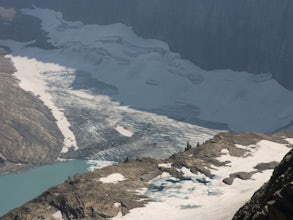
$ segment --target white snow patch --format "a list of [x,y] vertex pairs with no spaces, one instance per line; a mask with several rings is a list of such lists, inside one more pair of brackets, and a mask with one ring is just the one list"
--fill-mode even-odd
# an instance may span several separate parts
[[227,149],[222,149],[221,152],[223,154],[229,154],[229,150]]
[[286,139],[285,139],[288,143],[293,145],[293,138],[288,138]]
[[115,174],[110,174],[109,176],[105,177],[99,179],[100,182],[105,183],[118,183],[118,182],[126,180],[126,179],[122,174],[118,173],[113,173]]
[[62,214],[61,211],[59,211],[55,212],[53,215],[52,213],[52,218],[55,220],[63,220]]
[[116,202],[115,204],[114,202],[114,207],[118,208],[119,206],[120,208],[121,204],[120,202]]
[[128,137],[132,137],[133,133],[130,131],[126,129],[122,126],[119,126],[119,125],[114,129],[117,131],[122,135]]
[[158,164],[158,167],[169,168],[173,167],[172,166],[172,164],[170,163],[166,163],[162,164]]
[[46,106],[50,109],[53,115],[56,120],[57,125],[64,137],[63,147],[60,153],[66,153],[69,148],[73,147],[74,149],[78,149],[75,137],[70,128],[70,124],[64,114],[64,110],[58,108],[55,104],[52,96],[48,92],[49,88],[45,81],[45,76],[41,73],[44,73],[48,70],[59,72],[64,71],[70,71],[66,68],[54,63],[46,63],[39,61],[35,59],[29,59],[28,57],[24,57],[7,55],[12,61],[17,71],[15,73],[16,78],[20,80],[19,86],[26,91],[30,91],[41,100],[43,101]]
[[248,146],[244,146],[239,144],[235,144],[236,147],[242,149],[246,150],[250,148]]

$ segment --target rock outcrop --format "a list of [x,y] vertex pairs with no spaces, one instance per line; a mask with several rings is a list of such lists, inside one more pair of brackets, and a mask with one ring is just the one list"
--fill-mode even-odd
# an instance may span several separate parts
[[250,219],[261,220],[292,220],[293,216],[293,150],[291,150],[284,158],[278,166],[276,167],[270,180],[259,189],[253,196],[250,201],[245,204],[235,215],[232,220],[246,220]]
[[29,7],[33,4],[38,7],[51,8],[63,12],[66,19],[79,20],[88,23],[106,24],[120,22],[130,25],[139,35],[164,40],[170,45],[171,49],[178,52],[204,69],[230,69],[255,73],[272,73],[274,78],[288,89],[293,89],[293,75],[291,71],[293,67],[293,32],[291,27],[293,19],[293,2],[289,0],[280,1],[274,0],[247,1],[243,0],[184,0],[179,2],[175,0],[126,0],[117,2],[116,0],[88,0],[86,4],[81,0],[54,0],[50,1],[28,0],[1,0],[0,4],[9,7]]
[[[18,82],[11,73],[15,71],[12,62],[8,59],[0,55],[0,173],[17,170],[26,167],[49,163],[56,161],[63,144],[63,137],[57,126],[50,110],[36,97],[29,93],[24,91],[18,86]],[[2,47],[2,54],[6,53],[5,49]]]

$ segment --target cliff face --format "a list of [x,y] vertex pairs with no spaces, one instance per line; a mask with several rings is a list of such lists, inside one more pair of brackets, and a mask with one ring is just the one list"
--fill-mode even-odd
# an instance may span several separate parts
[[235,215],[233,218],[235,220],[257,219],[264,220],[291,220],[293,215],[293,150],[291,150],[284,158],[281,162],[278,167],[276,167],[270,180],[259,189],[253,196],[250,201],[245,204]]
[[62,11],[67,19],[80,20],[89,23],[107,24],[117,22],[125,23],[133,27],[138,34],[147,37],[156,38],[166,41],[174,51],[178,51],[186,58],[191,60],[202,68],[209,69],[230,69],[255,73],[268,72],[272,73],[274,78],[288,89],[293,89],[293,75],[291,71],[293,67],[293,31],[291,27],[293,19],[293,2],[289,0],[280,1],[274,0],[267,1],[263,0],[258,1],[246,0],[224,0],[220,1],[214,0],[182,0],[179,5],[177,0],[126,0],[122,1],[108,0],[92,0],[82,1],[78,0],[48,1],[38,1],[34,0],[18,1],[1,0],[0,4],[13,6],[28,7],[32,4],[41,7],[47,7]]

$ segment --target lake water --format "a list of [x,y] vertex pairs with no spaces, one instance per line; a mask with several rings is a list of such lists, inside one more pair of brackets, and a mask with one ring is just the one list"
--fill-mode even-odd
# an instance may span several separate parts
[[51,187],[59,184],[63,182],[70,176],[83,173],[87,171],[90,165],[86,161],[82,160],[75,160],[66,162],[55,163],[57,164],[43,166],[25,171],[20,173],[15,173],[0,175],[0,217],[12,209],[22,205],[28,201],[36,197],[46,190]]

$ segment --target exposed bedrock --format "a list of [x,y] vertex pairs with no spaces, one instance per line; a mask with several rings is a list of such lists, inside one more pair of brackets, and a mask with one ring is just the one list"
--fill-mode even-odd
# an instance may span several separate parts
[[269,72],[284,86],[289,89],[293,90],[293,76],[292,72],[293,66],[293,32],[292,28],[293,16],[293,2],[289,0],[280,1],[274,0],[267,1],[263,0],[258,1],[246,0],[224,0],[220,1],[214,0],[182,0],[179,5],[177,0],[125,0],[121,1],[111,0],[89,0],[85,1],[77,0],[54,0],[50,1],[38,0],[0,0],[0,4],[6,6],[29,7],[33,4],[39,7],[47,7],[64,12],[65,19],[80,20],[86,23],[93,23],[106,24],[120,22],[130,25],[141,36],[160,39],[169,43],[171,49],[180,53],[201,67],[207,69],[230,69],[254,73]]

